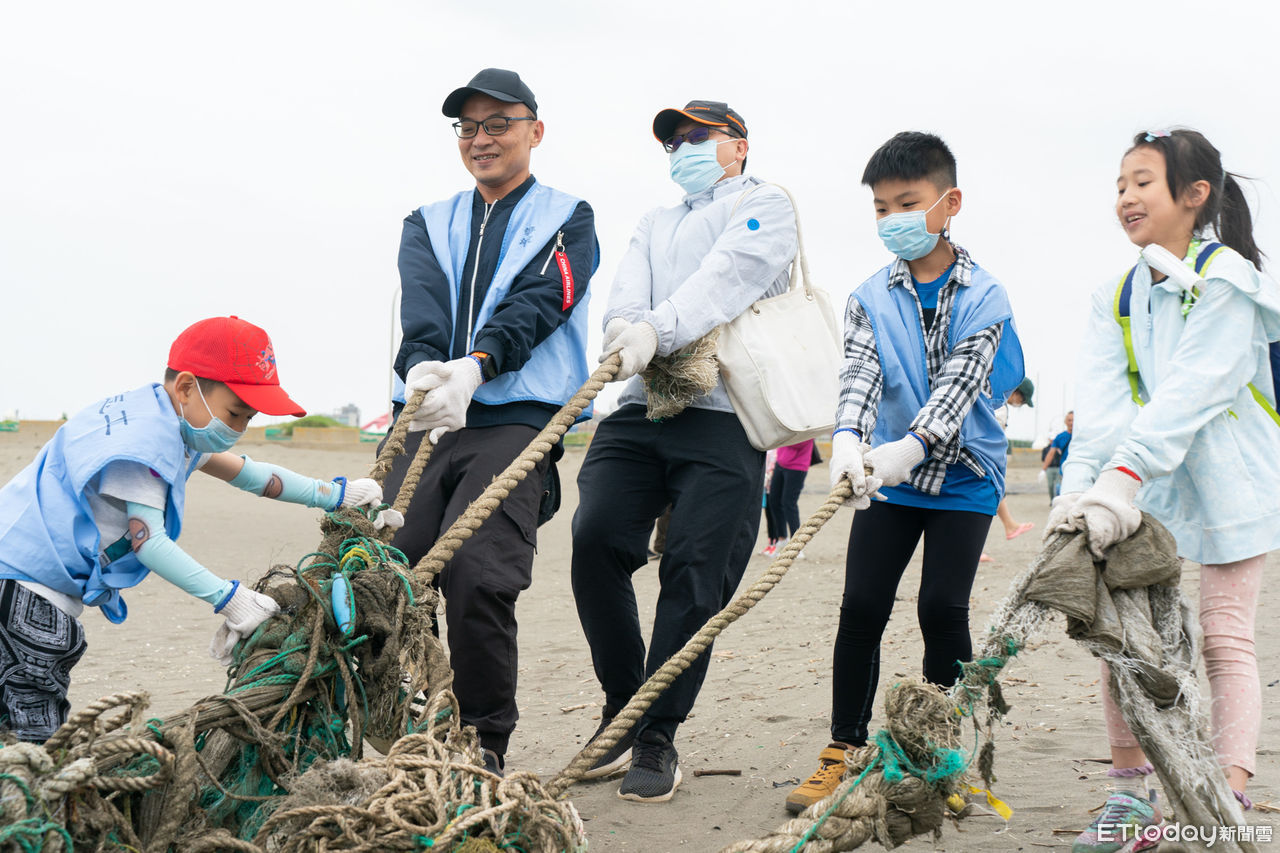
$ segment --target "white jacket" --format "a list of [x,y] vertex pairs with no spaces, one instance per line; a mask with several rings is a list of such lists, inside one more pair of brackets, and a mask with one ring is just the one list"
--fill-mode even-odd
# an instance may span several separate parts
[[[759,299],[785,292],[789,281],[789,268],[797,249],[795,215],[788,197],[777,187],[763,186],[746,197],[733,211],[743,192],[762,182],[753,176],[739,176],[723,180],[699,193],[686,196],[680,205],[652,210],[642,218],[619,265],[609,297],[604,324],[614,317],[651,323],[658,335],[657,355],[667,355],[699,339],[709,331],[737,317]],[[722,383],[708,394],[695,399],[690,407],[730,412],[734,411]],[[646,397],[641,377],[635,376],[626,386],[618,402],[644,404]]]
[[1280,287],[1230,248],[1213,258],[1201,296],[1184,320],[1181,290],[1168,279],[1153,286],[1149,266],[1140,260],[1133,279],[1131,306],[1132,340],[1147,404],[1141,408],[1132,401],[1121,329],[1114,316],[1118,275],[1094,291],[1090,319],[1079,360],[1074,434],[1068,460],[1062,471],[1062,493],[1085,491],[1105,466],[1118,465],[1131,469],[1144,480],[1136,503],[1166,525],[1175,536],[1182,556],[1202,563],[1219,564],[1252,557],[1280,547],[1280,427],[1257,402],[1248,387],[1251,382],[1274,405],[1267,341],[1280,339]]

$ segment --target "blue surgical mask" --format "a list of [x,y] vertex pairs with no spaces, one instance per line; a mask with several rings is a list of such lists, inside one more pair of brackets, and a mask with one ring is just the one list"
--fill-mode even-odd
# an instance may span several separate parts
[[203,395],[197,380],[196,387],[201,399],[210,415],[210,421],[205,427],[197,428],[191,425],[185,418],[185,414],[180,402],[180,430],[185,446],[198,453],[218,453],[230,450],[244,434],[233,429],[214,415]]
[[928,231],[926,218],[928,213],[944,199],[951,190],[942,194],[928,210],[894,213],[880,218],[877,223],[877,229],[880,237],[887,249],[895,255],[907,261],[912,261],[923,257],[933,250],[942,232],[932,233]]
[[689,194],[696,194],[712,186],[724,176],[726,168],[718,162],[718,145],[736,143],[735,139],[716,142],[709,140],[696,144],[685,143],[669,155],[670,177]]

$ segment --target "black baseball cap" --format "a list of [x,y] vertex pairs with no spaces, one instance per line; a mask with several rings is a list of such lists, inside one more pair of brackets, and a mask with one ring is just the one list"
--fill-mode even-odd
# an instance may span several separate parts
[[495,68],[485,68],[475,75],[466,86],[455,89],[444,101],[441,112],[447,117],[459,117],[462,106],[469,97],[475,94],[483,94],[500,101],[511,103],[524,103],[536,116],[537,112],[536,100],[533,93],[514,71]]
[[654,119],[652,128],[654,135],[660,143],[674,135],[675,128],[683,119],[690,119],[698,123],[711,127],[722,128],[731,135],[747,138],[747,128],[740,115],[725,102],[705,100],[692,100],[682,109],[670,108],[660,111]]

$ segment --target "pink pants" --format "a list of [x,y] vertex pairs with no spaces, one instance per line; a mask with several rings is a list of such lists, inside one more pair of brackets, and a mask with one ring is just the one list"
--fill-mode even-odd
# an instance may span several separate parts
[[[1265,554],[1250,559],[1219,565],[1203,565],[1201,571],[1199,620],[1204,634],[1203,650],[1211,697],[1211,726],[1214,750],[1222,767],[1236,766],[1253,775],[1255,771],[1255,753],[1261,725],[1261,690],[1254,645],[1254,625]],[[1102,666],[1102,689],[1109,740],[1112,747],[1135,747],[1139,745],[1126,724],[1108,689],[1108,672],[1105,662]]]

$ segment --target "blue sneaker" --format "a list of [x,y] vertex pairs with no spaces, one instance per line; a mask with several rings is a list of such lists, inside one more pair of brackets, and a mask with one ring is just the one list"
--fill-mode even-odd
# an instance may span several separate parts
[[1135,853],[1155,847],[1161,839],[1160,827],[1164,824],[1159,807],[1154,802],[1127,791],[1118,791],[1108,798],[1101,812],[1091,825],[1075,839],[1071,853]]

